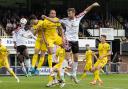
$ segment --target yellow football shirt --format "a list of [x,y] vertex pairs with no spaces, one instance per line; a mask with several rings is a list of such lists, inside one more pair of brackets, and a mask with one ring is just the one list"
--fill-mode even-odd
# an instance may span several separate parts
[[37,35],[38,35],[37,38],[42,38],[42,32],[44,24],[44,21],[43,20],[39,20],[37,24],[32,26],[34,27],[33,28],[35,31],[38,30]]
[[87,50],[89,51],[86,51],[85,55],[86,59],[86,63],[91,63],[92,61],[92,50]]
[[8,52],[7,53],[7,49],[6,46],[2,45],[0,47],[0,57],[5,56],[6,56]]
[[[58,35],[57,31],[57,27],[62,25],[59,23],[54,23],[46,19],[44,21],[45,35],[47,37],[56,37]],[[52,18],[55,20],[60,20],[57,18]]]
[[[103,43],[99,43],[98,48],[99,53],[99,57],[105,55],[107,55],[109,50],[110,50],[110,45],[108,43],[104,43],[103,45]],[[105,58],[107,58],[106,56]]]

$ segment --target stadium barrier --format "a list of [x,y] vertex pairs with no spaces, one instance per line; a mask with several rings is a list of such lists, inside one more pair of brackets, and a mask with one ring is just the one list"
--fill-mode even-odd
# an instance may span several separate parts
[[[124,73],[128,73],[128,65],[125,63],[108,63],[110,64],[105,64],[107,65],[103,68],[104,72],[102,72],[106,74],[110,74],[117,73],[115,74]],[[49,75],[50,73],[50,69],[46,66],[42,66],[44,67],[40,68],[39,73],[39,75]],[[11,66],[11,69],[18,75],[24,75],[23,70],[22,72],[21,66]],[[84,69],[85,63],[84,63],[80,61],[79,60],[78,71],[77,69],[78,73],[78,74],[82,74]],[[1,68],[0,71],[0,75],[11,75],[4,69],[6,68]],[[91,73],[87,72],[90,74],[93,74]]]
[[[3,36],[2,41],[5,46],[7,46],[8,49],[10,53],[9,60],[9,61],[11,65],[11,67],[17,75],[22,75],[23,73],[20,66],[16,65],[18,64],[17,56],[16,55],[16,51],[13,47],[14,43],[13,45],[13,41],[12,37],[4,37]],[[107,73],[128,73],[128,65],[124,63],[119,63],[121,64],[117,63],[110,63],[108,67],[108,64],[106,65],[104,70],[106,74]],[[83,38],[79,39],[79,43],[80,49],[81,49],[85,50],[85,45],[87,44],[91,44],[89,45],[93,48],[96,48],[96,40],[92,37],[93,38],[88,37],[91,39],[85,38]],[[26,41],[26,45],[28,46],[28,50],[30,55],[33,55],[34,51],[34,46],[35,40],[29,39],[27,40]],[[82,54],[80,54],[79,63],[78,69],[78,73],[82,73],[84,68],[85,63],[82,62],[84,61],[82,61],[84,57],[84,55]],[[48,75],[49,73],[49,69],[46,67],[44,67],[40,69],[40,75]],[[0,70],[0,74],[3,75],[8,75],[8,74],[3,68],[1,69]],[[14,61],[12,64],[12,60]]]

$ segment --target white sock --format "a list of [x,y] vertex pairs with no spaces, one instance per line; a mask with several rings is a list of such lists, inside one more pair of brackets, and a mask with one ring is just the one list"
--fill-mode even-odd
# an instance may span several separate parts
[[25,64],[28,69],[28,74],[29,72],[31,67],[31,63],[30,59],[26,59],[25,62]]
[[78,62],[74,62],[72,68],[72,76],[75,76],[75,78],[77,74],[77,70]]
[[27,75],[27,73],[26,69],[24,65],[24,63],[22,63],[22,71],[25,72],[23,73]]

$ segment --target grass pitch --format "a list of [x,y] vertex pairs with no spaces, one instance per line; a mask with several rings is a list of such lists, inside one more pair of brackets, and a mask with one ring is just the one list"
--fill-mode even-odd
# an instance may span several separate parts
[[[128,74],[112,74],[108,75],[101,75],[101,77],[104,82],[105,83],[101,86],[95,85],[90,85],[89,83],[93,78],[93,76],[92,75],[86,76],[88,77],[84,80],[80,81],[80,83],[79,84],[75,84],[69,77],[66,77],[66,84],[64,88],[63,89],[128,89]],[[48,77],[46,76],[39,76],[27,77],[29,78],[22,76],[18,77],[20,78],[20,83],[17,83],[15,79],[13,77],[7,76],[0,76],[0,89],[50,89],[48,88],[53,89],[62,89],[59,86],[51,87],[45,87],[45,85],[46,85],[48,81]],[[78,78],[80,77],[79,75]]]

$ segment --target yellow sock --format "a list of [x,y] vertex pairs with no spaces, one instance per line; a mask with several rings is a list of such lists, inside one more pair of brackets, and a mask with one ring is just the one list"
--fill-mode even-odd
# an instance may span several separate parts
[[50,83],[53,79],[53,77],[49,75],[49,79],[48,77],[49,81]]
[[99,70],[96,70],[94,73],[94,80],[99,80],[100,79],[99,74]]
[[49,68],[52,68],[52,54],[49,54],[48,56],[48,60]]
[[12,70],[8,69],[9,73],[16,78],[16,76],[14,72]]
[[81,79],[87,78],[86,77],[87,75],[85,71],[81,77]]
[[[48,54],[48,60],[49,68],[52,68],[52,54]],[[49,75],[49,79],[48,77],[49,81],[50,83],[53,79],[53,77]]]
[[32,67],[35,67],[38,57],[38,54],[34,54],[32,60]]
[[44,62],[44,56],[41,56],[38,64],[37,69],[42,67],[42,66]]
[[61,77],[61,71],[59,69],[58,71],[57,77],[60,81]]

